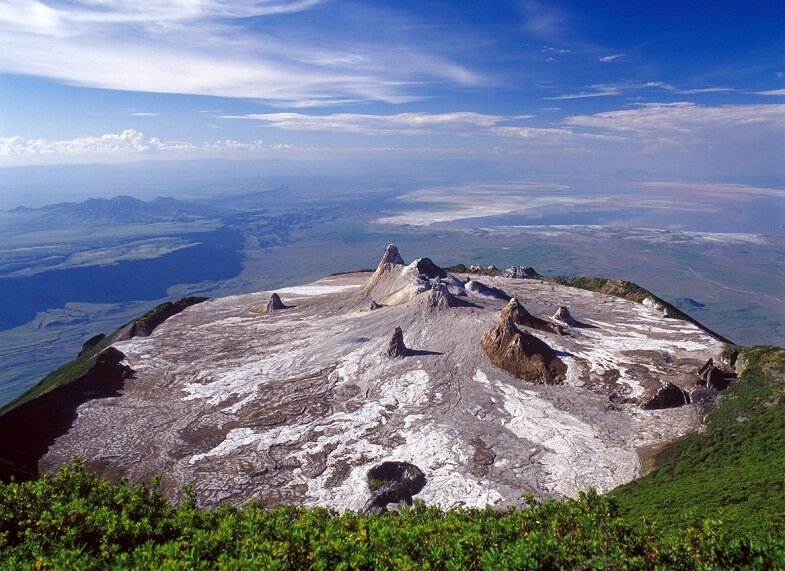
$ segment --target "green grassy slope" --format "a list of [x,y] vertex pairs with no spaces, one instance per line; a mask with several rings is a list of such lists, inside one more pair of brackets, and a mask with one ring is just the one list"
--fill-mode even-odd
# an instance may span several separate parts
[[176,507],[155,489],[108,484],[76,465],[33,482],[0,484],[0,568],[17,570],[55,568],[82,569],[452,569],[712,569],[745,568],[772,569],[785,564],[785,551],[781,542],[750,543],[719,535],[708,526],[688,527],[678,536],[666,537],[645,524],[632,524],[616,515],[613,501],[590,492],[573,501],[532,503],[529,508],[504,511],[488,508],[444,511],[418,503],[402,512],[371,516],[349,512],[339,513],[323,508],[266,508],[254,501],[241,508],[223,506],[215,510],[198,509],[190,500]]
[[659,468],[649,475],[613,491],[610,495],[619,502],[621,513],[633,519],[644,518],[668,530],[678,530],[686,517],[713,518],[721,521],[737,537],[762,538],[769,534],[785,537],[785,350],[775,347],[756,347],[742,351],[742,358],[748,361],[742,376],[720,395],[716,409],[708,415],[705,432],[691,434],[660,452],[656,458]]
[[87,351],[47,375],[30,389],[0,409],[0,416],[7,412],[56,388],[70,383],[87,373],[94,364],[98,355],[113,342],[112,337],[108,335]]
[[89,371],[99,354],[111,344],[138,335],[147,336],[159,325],[169,317],[178,313],[187,307],[207,300],[207,297],[186,297],[174,302],[165,302],[156,306],[137,318],[123,325],[75,358],[47,375],[30,389],[0,409],[0,416],[9,411],[57,388],[71,383]]

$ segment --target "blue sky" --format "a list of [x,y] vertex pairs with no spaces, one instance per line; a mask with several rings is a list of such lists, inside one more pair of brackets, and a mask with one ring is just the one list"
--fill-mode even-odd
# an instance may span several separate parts
[[492,161],[515,168],[574,173],[636,168],[681,175],[785,178],[785,4],[769,1],[550,2],[546,1],[442,2],[394,2],[325,0],[178,0],[8,0],[0,6],[0,166],[194,158],[388,159],[436,156]]

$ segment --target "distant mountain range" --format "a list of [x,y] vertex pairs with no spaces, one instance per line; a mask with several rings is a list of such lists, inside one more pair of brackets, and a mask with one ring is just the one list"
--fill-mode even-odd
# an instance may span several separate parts
[[18,207],[11,212],[30,213],[36,212],[60,216],[72,216],[84,219],[93,219],[115,223],[152,223],[160,221],[180,221],[185,222],[213,214],[209,208],[196,205],[169,197],[158,197],[150,201],[145,201],[125,195],[108,198],[91,198],[81,202],[66,202],[48,205],[38,208]]

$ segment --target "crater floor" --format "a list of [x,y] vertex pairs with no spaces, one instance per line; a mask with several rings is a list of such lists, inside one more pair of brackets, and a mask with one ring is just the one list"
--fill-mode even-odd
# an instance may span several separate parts
[[[126,475],[132,483],[159,474],[165,490],[176,498],[183,484],[190,483],[202,505],[259,499],[272,506],[289,503],[359,509],[368,497],[366,470],[384,460],[408,461],[423,469],[429,481],[417,498],[446,507],[516,504],[527,491],[539,497],[574,496],[583,489],[609,490],[636,477],[639,467],[637,448],[676,438],[698,426],[698,418],[692,405],[649,411],[639,405],[666,381],[690,389],[702,364],[722,350],[721,343],[688,322],[664,318],[658,310],[625,300],[538,280],[486,277],[478,279],[519,299],[531,314],[546,319],[564,305],[584,327],[566,327],[564,335],[527,330],[551,346],[568,368],[562,385],[531,385],[490,364],[479,340],[497,322],[505,301],[468,291],[465,307],[431,307],[416,294],[372,311],[368,308],[375,293],[367,287],[371,272],[327,277],[311,284],[276,290],[288,308],[264,313],[271,291],[212,300],[189,308],[163,323],[152,335],[115,344],[135,373],[118,395],[81,404],[70,432],[58,438],[39,464],[47,471],[76,456],[109,476]],[[390,359],[384,351],[396,326],[402,328],[409,356]],[[405,273],[406,266],[390,264],[392,273]],[[622,396],[613,404],[608,398],[611,392]]]

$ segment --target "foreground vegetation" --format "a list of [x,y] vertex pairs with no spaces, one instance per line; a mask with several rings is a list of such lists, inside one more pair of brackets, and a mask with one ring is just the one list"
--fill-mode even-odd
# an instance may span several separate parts
[[741,358],[748,363],[740,380],[732,383],[719,397],[716,409],[707,416],[705,432],[691,434],[661,452],[656,459],[660,466],[654,473],[613,491],[612,495],[619,503],[621,513],[633,518],[644,517],[666,529],[678,530],[684,513],[703,518],[708,517],[719,519],[738,537],[763,538],[770,534],[785,538],[785,350],[775,347],[756,347],[744,350]]
[[743,567],[769,569],[785,565],[785,546],[770,540],[755,542],[731,539],[705,522],[692,522],[678,535],[666,536],[650,524],[633,524],[617,515],[614,501],[590,492],[573,501],[537,503],[531,499],[529,508],[501,512],[492,509],[444,511],[418,503],[413,508],[378,516],[363,516],[352,512],[338,513],[324,508],[289,508],[267,509],[254,501],[241,508],[224,506],[212,511],[197,508],[191,499],[175,507],[153,486],[112,485],[75,464],[35,481],[0,485],[0,567],[7,569],[81,568],[194,569],[498,569],[554,568],[702,569]]

